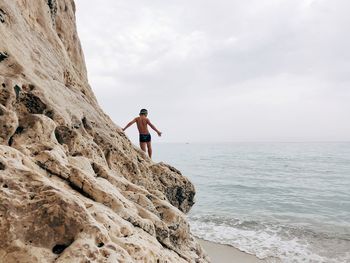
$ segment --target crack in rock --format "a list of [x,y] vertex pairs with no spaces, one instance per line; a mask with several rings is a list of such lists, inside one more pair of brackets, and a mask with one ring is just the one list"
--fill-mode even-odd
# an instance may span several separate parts
[[49,7],[51,15],[51,17],[53,25],[55,25],[57,10],[57,4],[56,0],[47,0],[47,3]]
[[0,52],[0,62],[1,62],[7,59],[9,56],[7,52]]
[[1,23],[5,23],[5,18],[7,14],[6,13],[3,9],[0,9],[0,21]]

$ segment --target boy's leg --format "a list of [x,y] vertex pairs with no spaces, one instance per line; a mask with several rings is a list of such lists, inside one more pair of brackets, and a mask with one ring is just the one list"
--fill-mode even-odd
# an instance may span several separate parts
[[146,151],[146,143],[144,142],[140,142],[140,147],[145,153]]
[[152,149],[151,142],[147,142],[147,146],[148,152],[149,157],[152,158]]

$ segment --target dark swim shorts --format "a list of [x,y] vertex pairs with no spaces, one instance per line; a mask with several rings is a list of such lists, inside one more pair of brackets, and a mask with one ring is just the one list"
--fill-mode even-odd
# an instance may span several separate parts
[[140,138],[139,136],[140,140],[140,142],[150,142],[151,140],[151,135],[149,134],[140,134]]

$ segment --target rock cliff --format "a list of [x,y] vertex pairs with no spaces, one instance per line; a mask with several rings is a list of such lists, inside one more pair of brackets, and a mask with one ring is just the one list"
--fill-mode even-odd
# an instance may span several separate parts
[[0,0],[0,195],[0,262],[31,262],[208,262],[208,259],[190,232],[185,215],[193,205],[195,192],[193,185],[176,169],[166,164],[153,162],[127,139],[123,133],[100,108],[88,83],[84,59],[75,25],[75,5],[73,0]]

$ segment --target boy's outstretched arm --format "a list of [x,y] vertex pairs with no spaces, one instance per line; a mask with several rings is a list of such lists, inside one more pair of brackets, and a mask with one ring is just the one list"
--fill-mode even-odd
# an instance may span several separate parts
[[151,123],[149,119],[148,118],[147,122],[150,127],[155,131],[157,132],[158,136],[161,136],[162,134],[162,132],[161,132]]
[[129,127],[136,122],[136,118],[134,119],[127,124],[122,130],[124,131]]

